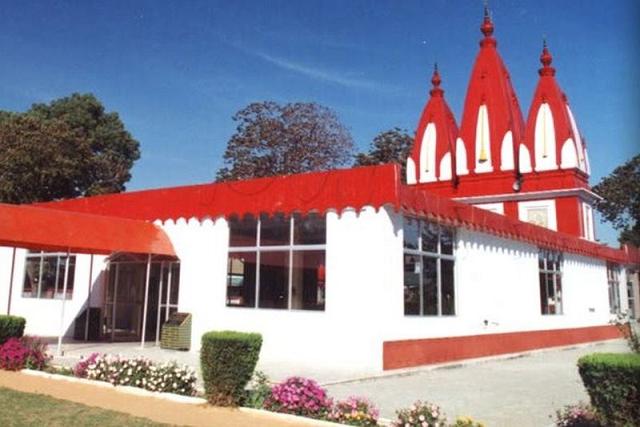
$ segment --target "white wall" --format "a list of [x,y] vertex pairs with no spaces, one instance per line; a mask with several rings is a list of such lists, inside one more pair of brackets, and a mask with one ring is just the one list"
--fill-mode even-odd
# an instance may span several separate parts
[[[459,336],[520,331],[571,328],[606,324],[610,318],[609,313],[605,262],[565,253],[563,267],[564,311],[563,315],[542,315],[540,311],[538,264],[538,250],[537,246],[458,228],[455,270],[456,316],[404,316],[403,309],[402,260],[390,251],[387,255],[390,261],[396,266],[398,273],[385,289],[383,312],[378,322],[383,340],[394,340]],[[395,244],[388,248],[398,254],[402,253],[402,233],[398,234]],[[397,222],[401,222],[400,215],[394,214]],[[485,327],[484,320],[489,322]]]
[[[59,335],[62,309],[62,299],[48,299],[24,298],[22,295],[27,249],[16,249],[11,308],[11,314],[27,318],[25,334],[37,335],[43,337],[54,337]],[[71,299],[66,299],[63,326],[65,336],[73,336],[73,322],[85,306],[88,294],[89,282],[90,255],[76,255],[76,262],[73,294]],[[9,280],[11,264],[12,248],[1,247],[0,252],[0,313],[7,314],[7,299],[9,291]],[[104,276],[100,274],[105,265],[103,256],[94,256],[92,306],[100,306],[102,297],[102,281]]]
[[[263,333],[264,343],[261,357],[263,361],[318,363],[327,366],[380,371],[382,367],[382,345],[383,341],[601,325],[610,321],[605,261],[565,253],[563,267],[564,311],[562,315],[541,315],[538,276],[538,250],[537,246],[458,228],[455,270],[456,315],[440,317],[404,316],[402,215],[389,208],[375,209],[367,207],[358,212],[352,209],[327,213],[326,292],[325,312],[226,307],[226,281],[229,232],[226,219],[186,220],[159,222],[170,238],[181,261],[179,310],[193,314],[192,350],[198,351],[202,333],[211,330],[234,330]],[[30,299],[21,297],[26,250],[17,250],[11,313],[27,317],[27,333],[55,337],[59,332],[61,300]],[[85,303],[88,287],[89,255],[77,255],[73,298],[67,301],[64,325],[67,330]],[[11,249],[0,247],[0,313],[5,313]],[[105,257],[95,257],[92,306],[100,306],[102,302]],[[623,308],[627,306],[625,282],[621,276],[620,291]]]
[[382,369],[382,347],[378,332],[372,325],[386,303],[381,297],[381,289],[389,284],[396,272],[388,264],[386,247],[395,240],[398,233],[385,209],[378,211],[365,207],[360,213],[347,209],[340,215],[334,212],[327,213],[326,294],[325,311],[286,310],[226,307],[226,277],[228,240],[228,226],[225,219],[201,222],[195,220],[164,223],[163,227],[171,239],[181,262],[179,310],[193,313],[192,350],[198,350],[201,335],[208,330],[233,330],[262,333],[264,340],[261,358],[267,361],[301,360],[345,367],[352,366],[361,369]]

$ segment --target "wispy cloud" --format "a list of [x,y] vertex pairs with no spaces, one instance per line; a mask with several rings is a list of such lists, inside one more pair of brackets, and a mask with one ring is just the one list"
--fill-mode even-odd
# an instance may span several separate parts
[[259,58],[275,66],[288,71],[317,80],[342,86],[346,88],[355,89],[360,89],[390,95],[399,94],[399,89],[395,86],[364,78],[351,77],[346,73],[333,70],[329,70],[304,64],[285,58],[275,56],[259,50],[250,49],[232,42],[232,45],[246,53]]

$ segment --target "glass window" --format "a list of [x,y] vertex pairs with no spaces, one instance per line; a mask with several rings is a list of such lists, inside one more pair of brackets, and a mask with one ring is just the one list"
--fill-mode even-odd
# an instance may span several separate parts
[[228,260],[227,291],[227,306],[250,307],[255,306],[256,276],[256,252],[230,252]]
[[405,315],[455,315],[455,298],[454,259],[455,237],[454,229],[446,227],[430,222],[406,217],[404,221],[404,309]]
[[230,239],[230,246],[237,247],[252,247],[256,246],[257,238],[257,220],[252,215],[248,215],[240,219],[236,217],[229,219]]
[[423,222],[421,227],[422,231],[422,251],[435,253],[439,252],[438,251],[439,225],[429,222]]
[[260,220],[260,246],[267,246],[290,245],[290,221],[284,214],[278,213],[272,216],[269,216],[265,214],[261,215]]
[[315,213],[311,213],[305,216],[298,214],[294,214],[294,245],[324,245],[326,242],[326,223],[323,217]]
[[411,218],[405,218],[403,230],[404,238],[404,248],[417,250],[419,249],[420,227],[420,223],[418,220]]
[[275,251],[273,252],[262,252],[260,255],[260,268],[259,307],[264,308],[273,308],[284,309],[288,308],[289,259],[289,251]]
[[[323,216],[313,213],[306,215],[296,214],[291,217],[278,213],[274,215],[261,215],[255,226],[255,233],[257,237],[252,246],[244,246],[245,241],[234,237],[234,233],[245,229],[230,221],[230,247],[227,277],[227,306],[238,307],[314,310],[324,310],[326,294],[325,268],[326,221]],[[240,240],[243,245],[236,246]]]
[[[64,253],[29,252],[26,257],[24,281],[23,286],[23,297],[28,298],[40,298],[45,299],[64,298],[68,299],[72,298],[75,276],[75,256],[66,257],[68,256]],[[64,293],[64,280],[66,265],[69,261],[68,277],[66,295]]]
[[627,280],[627,294],[629,311],[629,315],[631,319],[636,319],[636,308],[635,304],[636,304],[633,286],[633,282],[631,278],[634,272],[628,269],[626,274]]
[[324,310],[325,302],[325,252],[321,250],[316,251],[293,251],[292,264],[291,308],[295,309],[314,310]]
[[454,261],[442,259],[441,262],[441,268],[442,312],[443,315],[455,315],[455,306],[454,302],[455,298],[454,281]]
[[620,299],[620,282],[619,278],[620,274],[620,269],[619,265],[612,263],[607,263],[607,267],[608,289],[609,298],[610,314],[616,314],[621,312]]
[[405,315],[417,315],[421,314],[421,282],[420,278],[421,272],[421,267],[420,256],[414,255],[404,254],[404,305]]
[[543,249],[539,249],[539,277],[541,314],[550,315],[559,314],[563,314],[562,299],[562,283],[561,281],[562,253],[560,252]]
[[438,315],[438,278],[437,269],[438,259],[432,257],[422,256],[423,300],[423,313],[429,315]]

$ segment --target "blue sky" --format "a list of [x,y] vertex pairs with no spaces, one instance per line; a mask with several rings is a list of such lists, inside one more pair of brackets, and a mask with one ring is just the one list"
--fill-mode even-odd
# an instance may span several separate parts
[[[0,19],[0,109],[22,111],[35,102],[44,102],[76,92],[93,92],[110,110],[119,112],[128,129],[141,142],[142,158],[134,167],[130,190],[210,181],[221,164],[222,153],[235,128],[230,116],[252,101],[314,101],[334,109],[351,132],[359,149],[365,149],[378,132],[397,126],[413,131],[426,100],[433,61],[439,62],[445,94],[458,120],[481,33],[482,1],[465,0],[399,1],[309,1],[107,1],[4,1]],[[567,94],[579,126],[589,142],[593,184],[640,150],[640,84],[636,73],[640,66],[640,1],[492,0],[491,5],[499,51],[508,67],[525,116],[536,84],[542,36],[546,35],[554,60],[558,81]],[[600,239],[615,242],[615,232],[600,225]]]

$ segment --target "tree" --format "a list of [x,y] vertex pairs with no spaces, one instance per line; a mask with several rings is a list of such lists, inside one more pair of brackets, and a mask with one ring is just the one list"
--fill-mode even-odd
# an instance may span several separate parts
[[596,207],[607,221],[611,222],[613,227],[621,232],[619,238],[620,244],[629,243],[640,248],[640,153],[623,165],[619,166],[609,175],[601,180],[597,185],[593,187],[593,191],[602,196],[603,200],[597,203]]
[[332,169],[346,165],[352,156],[353,142],[350,133],[339,121],[335,113],[326,107],[313,103],[291,103],[283,105],[267,102],[252,103],[235,114],[232,119],[238,123],[235,134],[230,139],[223,157],[225,166],[218,171],[216,177],[218,181],[245,179]]
[[359,153],[356,157],[355,166],[377,165],[391,163],[399,163],[402,167],[402,176],[405,177],[405,170],[406,160],[410,153],[411,148],[413,144],[413,137],[408,134],[407,131],[396,127],[392,129],[379,133],[373,140],[368,153]]
[[0,197],[0,201],[14,203],[27,203],[124,191],[126,182],[131,178],[130,170],[136,160],[140,158],[139,144],[125,128],[117,113],[107,113],[100,101],[90,94],[75,94],[44,104],[34,104],[26,113],[0,112]]

